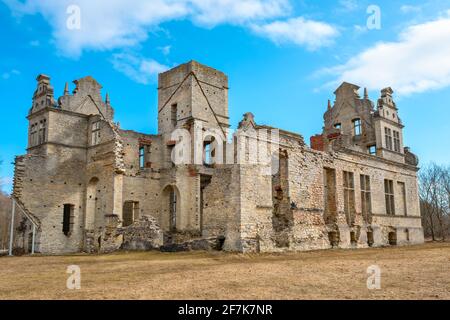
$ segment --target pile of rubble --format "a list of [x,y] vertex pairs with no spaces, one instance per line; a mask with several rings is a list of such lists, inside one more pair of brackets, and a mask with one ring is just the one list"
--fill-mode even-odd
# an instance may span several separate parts
[[148,250],[159,249],[163,244],[163,232],[160,227],[156,221],[156,219],[150,216],[141,216],[140,219],[135,222],[131,225],[127,227],[122,228],[121,232],[123,236],[123,241],[121,249],[126,250]]

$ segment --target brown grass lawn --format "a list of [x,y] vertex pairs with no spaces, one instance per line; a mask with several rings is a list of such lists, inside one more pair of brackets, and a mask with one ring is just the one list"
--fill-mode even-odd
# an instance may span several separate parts
[[[450,299],[450,244],[435,243],[420,246],[354,250],[334,250],[281,254],[234,254],[218,252],[161,253],[157,252],[120,253],[93,256],[83,255],[64,256],[0,257],[0,299]],[[66,267],[73,264],[81,267],[81,290],[68,290],[66,286]],[[366,268],[374,263],[381,268],[381,290],[368,290],[366,285],[367,277]]]

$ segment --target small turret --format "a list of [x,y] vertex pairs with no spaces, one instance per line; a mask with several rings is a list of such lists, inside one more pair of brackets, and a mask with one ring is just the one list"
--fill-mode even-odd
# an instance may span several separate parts
[[34,93],[33,98],[33,104],[30,113],[32,113],[47,107],[51,107],[55,105],[54,94],[54,90],[50,83],[50,77],[41,73],[36,79],[37,83],[37,87]]
[[378,154],[384,158],[395,161],[405,163],[405,156],[403,144],[403,126],[400,118],[398,114],[398,110],[396,104],[393,99],[393,95],[394,91],[389,87],[381,90],[381,95],[378,100],[377,109],[374,115],[374,125],[377,132],[377,142],[376,146],[379,151]]
[[401,124],[401,120],[398,116],[398,110],[396,104],[393,99],[393,95],[394,91],[389,87],[388,88],[382,89],[381,92],[381,96],[378,100],[377,108],[377,112],[379,116],[389,119],[391,121]]
[[69,95],[69,85],[67,81],[65,84],[65,87],[63,95],[65,96]]

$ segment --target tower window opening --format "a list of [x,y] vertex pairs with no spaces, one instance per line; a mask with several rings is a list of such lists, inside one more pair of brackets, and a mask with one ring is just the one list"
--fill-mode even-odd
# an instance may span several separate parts
[[92,124],[92,145],[94,146],[100,143],[100,121],[97,121]]
[[400,152],[400,135],[399,131],[395,131],[394,129],[393,134],[394,140],[393,138],[394,144],[394,151],[396,152]]
[[385,193],[386,211],[387,215],[395,215],[395,205],[394,192],[393,181],[391,180],[386,179],[384,180],[385,188]]
[[141,169],[145,167],[145,146],[140,146],[139,151],[139,165]]
[[353,122],[353,132],[355,136],[358,136],[362,134],[361,119],[357,118],[359,119],[354,119]]
[[38,144],[41,144],[45,142],[46,140],[46,119],[44,119],[39,122],[39,129],[38,140]]
[[30,145],[32,146],[36,146],[37,144],[37,124],[33,124],[31,125],[30,136]]
[[73,228],[74,210],[75,205],[69,204],[64,204],[63,209],[63,226],[62,230],[65,236],[70,236],[71,233]]
[[388,150],[392,150],[393,149],[392,136],[392,130],[390,128],[386,128],[385,126],[385,143],[386,147]]
[[171,107],[171,116],[170,118],[172,126],[175,127],[177,124],[177,104],[173,104]]

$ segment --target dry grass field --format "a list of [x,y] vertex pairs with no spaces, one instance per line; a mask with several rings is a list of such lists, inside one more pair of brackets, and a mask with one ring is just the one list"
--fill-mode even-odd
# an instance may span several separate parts
[[[354,250],[334,250],[281,254],[268,254],[264,255],[196,252],[182,253],[162,253],[156,252],[122,253],[92,256],[82,255],[41,257],[0,257],[0,299],[450,299],[450,244],[435,243],[421,246]],[[66,267],[74,264],[81,268],[81,290],[70,290],[66,289]],[[381,268],[381,290],[367,290],[367,267],[375,264]]]

